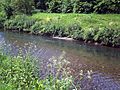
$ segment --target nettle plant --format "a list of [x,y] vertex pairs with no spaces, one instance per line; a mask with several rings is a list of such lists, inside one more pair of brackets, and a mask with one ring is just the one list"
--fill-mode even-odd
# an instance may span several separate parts
[[[48,60],[50,63],[45,66],[47,68],[46,75],[44,72],[45,77],[42,77],[41,74],[43,74],[39,71],[43,71],[45,68],[44,69],[39,66],[45,65],[41,63],[39,63],[38,59],[41,59],[37,56],[38,54],[36,53],[39,53],[39,50],[36,49],[36,46],[32,46],[34,45],[32,43],[28,43],[22,48],[18,47],[18,51],[17,49],[18,54],[16,54],[12,53],[12,46],[7,44],[4,44],[5,48],[1,49],[0,56],[0,87],[4,90],[12,90],[16,89],[21,90],[48,90],[46,89],[53,90],[69,90],[74,84],[73,85],[73,80],[71,76],[67,70],[66,69],[68,63],[69,65],[69,63],[64,57],[64,53],[59,57],[53,57]],[[11,51],[5,52],[3,51],[6,50],[6,49]],[[25,49],[27,50],[22,50]],[[32,57],[35,56],[37,57]]]
[[109,27],[111,26],[107,27],[103,27],[98,29],[98,31],[94,37],[94,40],[102,43],[102,44],[114,46],[120,45],[120,31],[119,27],[116,26],[115,28],[113,27]]
[[[34,83],[38,77],[37,66],[35,66],[37,61],[35,58],[31,57],[32,56],[28,54],[30,53],[26,53],[26,55],[24,55],[23,51],[19,47],[18,53],[16,56],[13,52],[12,54],[13,49],[12,51],[12,46],[10,45],[4,44],[5,48],[4,46],[0,53],[0,72],[1,70],[0,74],[1,78],[0,76],[0,84],[2,89],[3,87],[3,90],[17,90],[15,89],[22,90],[29,90],[34,89],[35,85],[35,83]],[[3,51],[5,50],[7,50],[5,49],[10,50],[5,52]],[[7,87],[9,89],[4,89]]]
[[64,53],[59,57],[54,57],[53,55],[53,57],[49,59],[49,62],[44,69],[45,69],[45,73],[46,73],[44,77],[43,76],[44,80],[40,80],[40,82],[38,82],[37,88],[39,88],[41,90],[47,90],[45,89],[52,90],[69,90],[72,86],[73,81],[72,77],[66,69],[68,63],[69,65],[69,63],[64,57]]

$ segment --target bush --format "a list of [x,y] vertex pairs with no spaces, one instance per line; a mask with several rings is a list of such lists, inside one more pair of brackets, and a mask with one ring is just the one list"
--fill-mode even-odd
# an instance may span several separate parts
[[37,7],[37,9],[39,9],[43,11],[46,11],[54,13],[72,13],[70,12],[77,13],[94,13],[92,12],[99,13],[120,13],[120,8],[119,10],[120,5],[120,1],[118,0],[44,0],[46,1],[42,0],[44,1],[37,0],[39,1],[35,1],[35,3]]
[[[80,35],[81,29],[82,29],[79,24],[80,23],[75,22],[68,24],[66,27],[66,28],[64,32],[66,35],[66,36],[74,38],[78,38],[78,34]],[[82,34],[82,33],[81,32],[81,34]],[[80,37],[82,36],[79,36]]]
[[6,16],[4,12],[0,12],[0,28],[3,28],[5,20],[6,20]]
[[79,2],[79,7],[77,13],[92,13],[93,11],[93,5],[91,3],[87,2]]
[[3,10],[6,14],[6,15],[9,20],[11,16],[21,13],[24,14],[31,14],[34,7],[34,4],[33,0],[0,0],[0,10]]
[[95,34],[94,40],[102,43],[103,44],[112,46],[116,46],[120,45],[120,28],[116,26],[116,28],[114,27],[109,27],[111,26],[107,27],[99,28],[99,30],[96,35]]
[[70,37],[77,38],[78,35],[75,35],[79,32],[80,35],[81,28],[79,24],[75,23],[71,23],[67,25],[61,24],[60,23],[53,20],[51,20],[47,22],[43,20],[42,20],[37,22],[32,26],[31,27],[31,32],[36,33],[36,34],[39,33],[43,35],[56,36],[65,37],[63,36]]
[[32,25],[30,29],[31,31],[31,33],[41,33],[39,32],[42,28],[41,25],[43,24],[40,22],[34,22],[36,23]]
[[27,14],[31,14],[33,9],[34,9],[34,0],[12,0],[11,3],[11,4],[14,14],[18,13],[16,14],[20,13]]
[[120,5],[120,1],[118,0],[96,0],[96,4],[94,6],[94,12],[99,13],[120,13],[120,8],[119,10]]
[[31,26],[31,32],[34,33],[43,35],[54,36],[58,36],[56,35],[61,36],[63,36],[64,26],[61,25],[52,20],[48,21],[42,20],[41,21],[37,21],[34,25]]
[[[67,66],[68,62],[68,61],[64,59],[64,54],[63,54],[59,57],[53,57],[50,59],[49,60],[50,63],[45,66],[48,69],[45,71],[48,71],[47,75],[45,77],[41,77],[40,74],[40,72],[43,68],[40,69],[40,66],[42,66],[38,64],[38,60],[36,60],[33,56],[32,58],[33,50],[34,46],[30,46],[28,51],[25,52],[20,49],[19,49],[18,53],[19,51],[18,55],[14,56],[11,56],[8,52],[8,54],[0,52],[0,89],[3,90],[48,90],[46,89],[51,90],[69,90],[71,88],[72,78],[68,73],[64,67]],[[11,48],[12,49],[10,45],[9,48]],[[6,45],[5,49],[7,47]],[[3,50],[2,48],[1,51]],[[31,43],[30,45],[32,45]],[[31,52],[32,49],[32,53]],[[53,70],[54,72],[53,74]],[[46,74],[45,72],[44,74]],[[54,66],[54,69],[53,68]],[[42,74],[43,76],[43,73]]]
[[16,57],[8,56],[0,54],[0,72],[1,70],[0,74],[1,78],[0,76],[0,83],[6,85],[6,87],[9,83],[12,87],[13,88],[22,90],[25,89],[32,89],[34,86],[34,81],[38,78],[35,76],[38,76],[34,74],[34,72],[36,68],[34,65],[33,61],[34,63],[34,60],[32,58],[28,57],[27,56],[24,60],[22,57],[18,56]]
[[25,15],[16,15],[16,16],[11,18],[11,19],[5,21],[4,26],[4,28],[9,29],[16,29],[17,31],[17,29],[21,30],[25,29],[29,29],[31,26],[32,25],[35,23],[35,20]]
[[83,39],[87,41],[93,41],[95,39],[93,39],[97,32],[98,32],[97,28],[89,27],[87,28],[85,28],[83,34]]
[[54,26],[50,25],[52,24],[48,22],[39,21],[37,22],[33,25],[31,27],[31,32],[37,34],[46,35],[44,34],[49,35],[51,36],[52,35],[54,30]]

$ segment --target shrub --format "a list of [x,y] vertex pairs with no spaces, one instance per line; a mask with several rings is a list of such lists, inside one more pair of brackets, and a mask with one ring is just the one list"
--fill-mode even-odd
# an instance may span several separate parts
[[95,39],[93,39],[97,32],[98,31],[97,28],[89,27],[90,28],[85,28],[83,34],[83,39],[89,41],[87,40],[93,41]]
[[96,35],[95,34],[94,40],[102,42],[102,44],[108,45],[112,46],[110,45],[115,46],[116,46],[120,45],[120,29],[118,28],[114,29],[116,28],[106,27],[102,27],[104,28],[99,28],[99,30]]
[[49,21],[50,22],[45,22],[43,25],[44,28],[43,29],[41,32],[42,32],[46,35],[50,35],[50,36],[54,34],[55,30],[55,27],[53,22]]
[[40,22],[34,22],[36,23],[32,25],[30,29],[31,31],[31,33],[41,33],[39,32],[42,28],[42,25],[41,27],[42,23]]
[[0,7],[1,11],[3,11],[6,15],[7,19],[9,19],[13,14],[13,10],[11,4],[11,0],[0,0]]
[[79,9],[78,7],[78,13],[89,13],[93,12],[93,8],[92,10],[93,6],[91,3],[87,2],[79,2],[79,7],[78,5]]
[[120,8],[120,1],[118,0],[96,0],[95,4],[96,3],[94,6],[94,12],[99,13],[120,13],[119,6]]
[[[52,90],[50,89],[57,90],[69,90],[71,88],[72,78],[67,72],[65,67],[67,66],[68,62],[65,58],[64,60],[64,54],[63,54],[59,57],[53,57],[48,61],[51,62],[44,67],[47,67],[48,74],[44,77],[41,77],[40,75],[40,71],[44,68],[39,68],[41,65],[38,68],[38,60],[35,59],[32,54],[33,54],[33,46],[30,46],[33,44],[30,44],[29,50],[25,52],[24,51],[20,51],[23,49],[19,49],[19,51],[18,55],[14,56],[11,56],[8,52],[8,54],[0,52],[0,89],[5,90],[48,90],[46,89]],[[32,52],[29,51],[32,49]],[[10,45],[9,47],[12,49]],[[53,74],[53,70],[54,72]],[[43,76],[43,73],[42,74]]]
[[70,88],[72,79],[70,78],[66,78],[58,79],[52,76],[47,77],[45,80],[41,80],[37,83],[36,88],[35,90],[69,90]]
[[11,5],[14,12],[15,13],[20,13],[27,14],[31,14],[32,11],[34,7],[34,1],[32,0],[11,0]]
[[50,20],[51,21],[40,20],[42,21],[38,21],[33,25],[31,27],[31,32],[34,33],[38,34],[38,33],[42,35],[55,36],[59,35],[57,36],[63,36],[63,32],[65,28],[63,28],[65,27],[59,24],[54,21]]
[[17,29],[21,30],[25,29],[29,29],[31,26],[32,25],[35,23],[35,20],[25,15],[16,15],[16,16],[11,18],[11,19],[5,21],[4,26],[6,29]]
[[64,34],[65,30],[65,25],[61,24],[56,24],[55,26],[54,35],[59,35],[57,36],[62,37],[66,36],[65,32]]
[[3,28],[4,23],[6,19],[6,16],[4,12],[0,12],[0,28]]
[[53,29],[54,31],[52,24],[48,22],[40,21],[37,22],[33,25],[31,27],[31,31],[32,33],[44,35],[44,34],[48,35],[52,35],[53,33]]
[[[73,23],[71,23],[66,26],[66,30],[64,32],[67,36],[75,38],[76,37],[78,37],[75,35],[80,34],[82,28],[80,27],[79,23],[75,22]],[[79,35],[79,37],[80,37],[80,36]]]
[[39,8],[42,12],[44,10],[49,12],[56,13],[72,13],[70,12],[77,13],[94,13],[92,12],[99,13],[120,13],[120,8],[119,10],[120,5],[120,1],[118,0],[44,0],[46,1],[42,0],[44,1],[37,0],[39,1],[35,1],[35,3],[37,7],[38,10]]
[[16,57],[8,56],[0,54],[0,72],[1,70],[0,74],[1,78],[0,76],[0,83],[6,85],[6,86],[10,84],[12,87],[13,88],[22,90],[25,89],[32,89],[34,86],[34,81],[38,78],[35,76],[38,76],[34,74],[34,71],[36,71],[35,69],[34,62],[33,64],[34,60],[32,58],[28,57],[27,56],[24,60],[22,57],[18,56]]
[[69,63],[64,57],[65,53],[64,55],[64,51],[63,54],[59,57],[54,57],[54,55],[51,59],[50,57],[49,62],[50,62],[47,66],[48,70],[45,71],[49,74],[48,75],[47,77],[43,82],[43,80],[38,83],[38,85],[39,89],[44,90],[48,89],[50,90],[54,89],[52,90],[69,90],[71,87],[76,88],[72,86],[72,78],[68,73],[70,72],[66,71],[66,68]]
[[120,28],[116,30],[114,30],[114,33],[112,34],[114,34],[112,38],[113,38],[112,42],[113,46],[120,46]]

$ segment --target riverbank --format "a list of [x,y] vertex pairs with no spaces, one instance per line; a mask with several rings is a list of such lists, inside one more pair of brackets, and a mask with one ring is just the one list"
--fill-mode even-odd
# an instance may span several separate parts
[[15,16],[9,20],[5,21],[4,26],[5,29],[14,30],[20,31],[29,32],[32,34],[36,34],[41,35],[63,38],[71,38],[75,40],[78,40],[83,41],[87,43],[95,43],[95,45],[103,45],[113,47],[120,47],[120,21],[119,14],[103,14],[105,15],[99,14],[59,14],[51,13],[53,14],[47,13],[38,13],[36,14],[31,15],[33,16],[19,15]]

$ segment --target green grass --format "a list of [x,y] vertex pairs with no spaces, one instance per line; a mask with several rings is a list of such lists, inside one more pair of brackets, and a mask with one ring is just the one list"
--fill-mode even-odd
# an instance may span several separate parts
[[111,22],[116,23],[119,25],[120,25],[120,15],[118,14],[72,14],[74,13],[67,14],[63,14],[49,13],[36,13],[38,14],[33,14],[33,15],[32,17],[38,20],[49,18],[53,19],[60,18],[59,22],[62,24],[65,24],[66,25],[72,22],[74,22],[78,21],[78,22],[81,26],[81,27],[85,28],[83,27],[98,26],[103,26],[107,25]]

